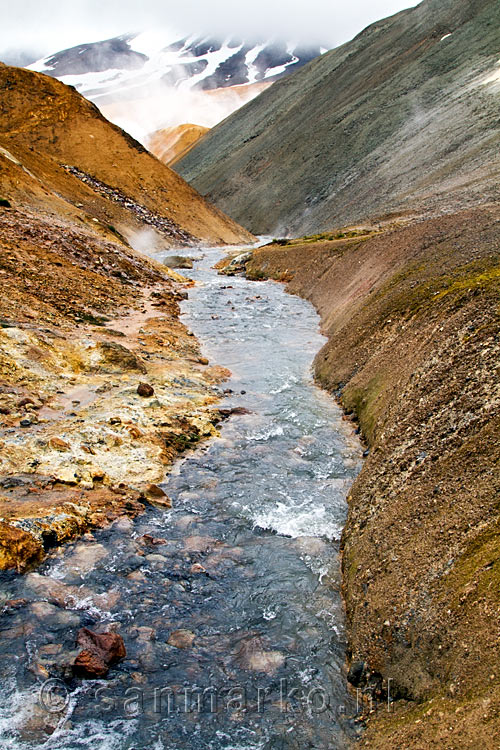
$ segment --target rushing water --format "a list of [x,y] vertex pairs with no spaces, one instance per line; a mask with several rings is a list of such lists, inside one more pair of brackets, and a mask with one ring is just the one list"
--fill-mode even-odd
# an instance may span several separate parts
[[[211,266],[223,253],[209,250],[190,275],[199,282],[184,305],[185,320],[199,338],[209,359],[230,369],[234,375],[222,388],[232,390],[221,406],[245,406],[251,414],[233,416],[221,429],[221,436],[179,461],[164,487],[175,503],[172,512],[150,509],[136,521],[120,520],[108,529],[54,552],[35,575],[3,575],[2,599],[27,598],[28,606],[1,616],[0,667],[1,680],[0,743],[2,750],[41,747],[56,750],[219,750],[343,748],[351,734],[354,709],[342,673],[345,651],[339,580],[338,543],[346,512],[345,497],[360,465],[360,448],[333,401],[313,384],[310,370],[313,357],[323,343],[316,314],[308,303],[286,294],[280,284],[218,276]],[[120,632],[126,642],[127,656],[103,681],[50,682],[39,699],[46,675],[67,679],[64,667],[80,626]],[[183,649],[167,643],[177,630],[188,630]],[[142,537],[147,534],[167,542],[149,547]]]

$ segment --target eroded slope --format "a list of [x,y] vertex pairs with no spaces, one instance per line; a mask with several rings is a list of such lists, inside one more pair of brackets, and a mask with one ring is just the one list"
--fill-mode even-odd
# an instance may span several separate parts
[[328,53],[272,87],[214,129],[175,166],[178,172],[223,210],[255,233],[291,236],[324,230],[341,223],[350,223],[390,211],[434,214],[475,204],[498,195],[500,129],[498,121],[500,34],[500,7],[496,0],[425,0],[419,6],[372,25],[352,41]]

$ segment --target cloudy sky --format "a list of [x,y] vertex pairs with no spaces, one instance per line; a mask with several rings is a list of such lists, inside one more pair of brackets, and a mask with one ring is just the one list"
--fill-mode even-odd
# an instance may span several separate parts
[[178,37],[192,33],[226,33],[244,36],[281,36],[289,40],[319,41],[332,47],[346,41],[371,22],[417,4],[417,0],[410,2],[402,0],[248,0],[244,2],[231,0],[123,0],[0,0],[0,60],[13,63],[26,64],[50,53],[85,42],[96,41],[132,31],[161,27],[165,29],[166,43]]

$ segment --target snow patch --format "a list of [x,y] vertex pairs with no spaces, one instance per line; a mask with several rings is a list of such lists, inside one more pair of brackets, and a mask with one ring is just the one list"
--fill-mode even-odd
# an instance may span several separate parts
[[248,52],[245,59],[245,63],[248,69],[248,73],[249,83],[253,83],[257,82],[258,78],[259,71],[255,63],[256,60],[259,54],[264,50],[268,43],[264,43],[255,47]]
[[135,52],[146,55],[149,58],[159,53],[169,45],[173,43],[178,39],[178,35],[172,32],[165,32],[165,29],[160,30],[151,30],[142,32],[129,41],[130,48]]

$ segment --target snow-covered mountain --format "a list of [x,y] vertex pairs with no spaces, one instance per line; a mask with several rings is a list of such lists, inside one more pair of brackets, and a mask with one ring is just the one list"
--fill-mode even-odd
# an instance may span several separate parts
[[302,66],[326,50],[318,46],[301,45],[272,40],[250,43],[240,39],[225,39],[190,37],[166,44],[158,32],[144,32],[135,35],[131,34],[99,42],[81,45],[51,55],[29,66],[33,70],[48,74],[74,87],[99,107],[104,115],[144,142],[149,134],[158,129],[188,123],[211,127],[255,96],[277,79]]

